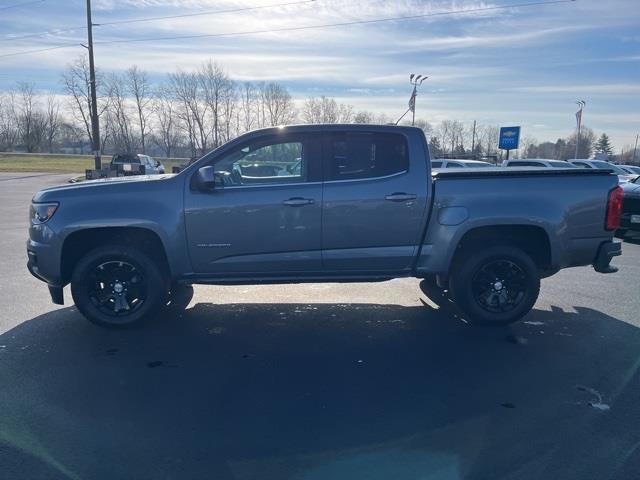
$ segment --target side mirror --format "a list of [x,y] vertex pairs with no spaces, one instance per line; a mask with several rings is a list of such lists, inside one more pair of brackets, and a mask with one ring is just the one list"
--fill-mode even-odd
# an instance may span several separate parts
[[205,166],[198,169],[195,180],[196,186],[198,190],[203,191],[212,191],[215,187],[216,181],[216,177],[215,170],[213,166]]

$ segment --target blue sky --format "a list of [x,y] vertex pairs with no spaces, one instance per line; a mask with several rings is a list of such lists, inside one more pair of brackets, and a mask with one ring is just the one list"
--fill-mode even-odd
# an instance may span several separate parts
[[[632,143],[640,128],[640,0],[578,0],[574,2],[428,17],[419,19],[319,29],[255,34],[251,35],[127,43],[99,43],[112,41],[172,36],[241,32],[464,10],[522,3],[527,0],[478,1],[474,0],[317,0],[306,3],[249,11],[97,27],[95,33],[97,63],[104,72],[125,69],[135,63],[160,80],[168,71],[196,68],[209,57],[221,63],[236,80],[276,80],[287,85],[296,99],[324,94],[366,109],[397,117],[404,111],[409,94],[408,76],[410,72],[429,74],[418,98],[418,116],[435,124],[446,118],[483,124],[522,125],[523,135],[549,141],[570,134],[575,126],[575,100],[587,100],[583,123],[612,137],[616,150]],[[9,89],[19,80],[32,80],[40,90],[60,90],[59,73],[67,62],[83,52],[84,29],[21,39],[11,38],[27,34],[85,25],[84,0],[48,0],[2,9],[29,0],[0,0],[0,89]],[[94,0],[94,19],[96,23],[290,2],[297,0]],[[1,55],[68,44],[75,46],[31,54],[5,57]]]

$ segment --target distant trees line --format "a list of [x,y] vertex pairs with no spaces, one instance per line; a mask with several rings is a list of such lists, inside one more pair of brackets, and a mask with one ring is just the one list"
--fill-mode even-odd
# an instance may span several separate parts
[[[209,60],[196,70],[171,72],[161,84],[152,84],[147,72],[133,66],[122,73],[97,72],[98,107],[102,153],[128,152],[144,153],[169,157],[196,157],[249,130],[292,123],[387,123],[396,120],[370,111],[356,111],[354,107],[324,96],[309,98],[297,106],[287,88],[278,82],[242,82],[232,79],[221,65]],[[0,151],[22,150],[27,152],[78,153],[87,151],[92,140],[90,113],[91,103],[88,62],[82,55],[68,65],[61,74],[64,95],[42,94],[30,82],[19,82],[13,91],[0,93]],[[443,120],[436,128],[423,119],[415,122],[427,135],[432,155],[496,155],[499,127],[495,125],[478,126],[474,133],[471,126],[455,120]],[[566,159],[574,157],[575,135],[566,139],[540,143],[525,137],[521,145],[520,156]],[[582,128],[579,157],[590,157],[594,150],[595,135],[589,128]],[[605,142],[597,148],[612,150],[611,144]]]

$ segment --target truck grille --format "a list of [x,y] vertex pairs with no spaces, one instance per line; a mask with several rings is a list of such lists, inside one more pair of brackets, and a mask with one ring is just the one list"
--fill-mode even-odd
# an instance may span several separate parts
[[634,197],[624,197],[623,202],[623,212],[627,213],[640,214],[640,198]]

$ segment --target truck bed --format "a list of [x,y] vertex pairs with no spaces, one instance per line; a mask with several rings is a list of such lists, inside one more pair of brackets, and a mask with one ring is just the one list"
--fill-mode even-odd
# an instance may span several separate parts
[[457,178],[461,177],[465,178],[476,177],[511,177],[534,176],[566,176],[581,175],[585,176],[592,175],[614,175],[611,171],[594,169],[558,168],[516,167],[499,167],[495,168],[459,168],[447,170],[432,171],[432,177],[436,180],[440,178]]

